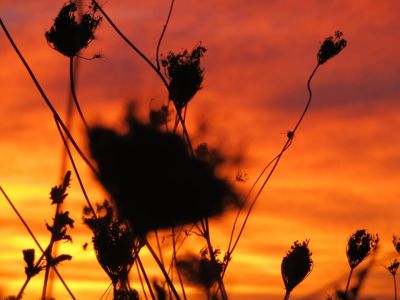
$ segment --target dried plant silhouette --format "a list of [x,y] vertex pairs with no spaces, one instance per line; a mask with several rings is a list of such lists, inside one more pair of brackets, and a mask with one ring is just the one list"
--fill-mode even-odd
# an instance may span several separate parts
[[302,242],[295,241],[293,245],[286,255],[283,259],[281,265],[281,272],[283,280],[285,285],[286,293],[284,299],[285,300],[289,299],[289,297],[294,288],[305,279],[305,278],[312,270],[313,266],[313,262],[311,258],[312,253],[310,251],[308,247],[309,241],[307,240]]
[[[217,175],[217,169],[226,162],[224,155],[204,142],[193,148],[190,134],[187,128],[187,111],[190,104],[202,88],[206,71],[202,64],[203,57],[208,51],[200,42],[191,50],[185,49],[179,52],[169,51],[166,55],[160,54],[160,48],[173,11],[174,1],[170,2],[169,11],[155,48],[156,58],[151,60],[122,32],[100,4],[93,0],[85,12],[78,13],[78,8],[82,8],[77,1],[71,0],[62,6],[49,30],[44,34],[47,42],[51,47],[69,59],[70,108],[74,102],[87,135],[88,155],[83,151],[70,132],[70,122],[65,122],[48,97],[1,19],[0,25],[11,45],[20,59],[51,113],[65,150],[86,202],[83,212],[83,221],[93,234],[92,242],[96,259],[111,281],[102,300],[112,288],[113,299],[190,299],[191,295],[185,287],[189,285],[202,291],[206,299],[229,299],[229,287],[225,286],[224,277],[255,206],[277,168],[285,152],[289,149],[310,106],[313,97],[311,83],[318,69],[345,48],[347,44],[341,31],[337,31],[322,42],[316,56],[316,64],[307,81],[308,99],[298,119],[287,133],[284,145],[263,168],[245,196],[241,196],[228,180]],[[103,19],[107,22],[118,35],[155,73],[168,93],[168,97],[159,109],[151,109],[149,113],[149,124],[139,120],[129,108],[124,121],[126,126],[125,132],[99,125],[90,127],[80,106],[76,92],[75,63],[84,56],[80,54],[95,38],[95,31]],[[1,186],[3,195],[42,253],[38,255],[33,248],[22,250],[25,267],[26,280],[16,297],[10,295],[7,299],[21,299],[28,284],[36,275],[45,271],[41,299],[48,299],[49,271],[53,268],[67,290],[71,299],[76,299],[56,268],[73,257],[67,254],[55,255],[53,249],[58,241],[73,241],[68,229],[73,228],[74,221],[62,207],[72,175],[67,171],[60,185],[53,187],[50,194],[51,204],[56,206],[53,221],[45,226],[50,233],[50,242],[46,248],[41,247],[31,229]],[[378,235],[370,234],[363,228],[350,235],[346,250],[350,271],[344,292],[337,291],[336,299],[356,299],[374,260],[370,260],[368,266],[358,269],[355,286],[350,287],[353,271],[377,249]],[[288,300],[294,289],[312,272],[314,265],[308,239],[302,242],[295,241],[282,260],[281,273],[286,293],[283,299]],[[76,163],[74,149],[108,194],[109,200],[95,206],[90,201]],[[228,210],[235,210],[236,216],[227,234],[227,249],[222,249],[213,245],[210,218],[221,215]],[[149,278],[148,267],[140,260],[144,247],[148,250],[164,278]],[[202,250],[193,249],[192,254],[179,254],[182,245],[188,242],[192,235],[200,236],[203,244]],[[393,279],[395,300],[397,299],[396,274],[400,262],[395,259],[386,267]],[[400,238],[394,235],[393,242],[396,251],[400,254]],[[236,181],[247,181],[245,172],[236,175]],[[140,284],[141,291],[135,289],[132,284]],[[161,244],[164,239],[171,243],[166,246]],[[71,119],[72,111],[67,116],[67,120]]]

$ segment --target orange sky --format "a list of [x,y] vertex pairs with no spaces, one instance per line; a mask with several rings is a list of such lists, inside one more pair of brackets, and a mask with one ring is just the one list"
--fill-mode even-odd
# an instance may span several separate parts
[[[280,271],[281,260],[294,240],[309,239],[315,265],[311,274],[294,292],[291,299],[311,299],[310,293],[322,289],[315,299],[321,299],[336,286],[343,288],[348,268],[345,253],[347,238],[355,229],[364,228],[380,234],[381,246],[378,262],[372,271],[362,295],[392,300],[391,278],[382,266],[395,254],[391,245],[391,234],[400,232],[398,221],[400,189],[400,143],[397,130],[400,125],[400,59],[399,1],[316,1],[214,0],[208,1],[176,0],[175,9],[160,52],[190,49],[200,41],[208,48],[204,61],[205,73],[204,87],[189,106],[188,121],[190,132],[196,142],[206,141],[232,155],[242,154],[244,160],[241,169],[248,172],[251,184],[266,162],[276,155],[285,142],[285,132],[293,127],[307,100],[306,80],[316,63],[316,55],[321,41],[339,28],[349,43],[344,51],[321,67],[312,83],[314,97],[309,112],[257,206],[231,264],[226,278],[228,293],[235,299],[282,299],[284,294]],[[0,183],[45,245],[48,237],[44,224],[52,219],[48,196],[51,187],[58,183],[61,143],[50,113],[4,35],[0,33]],[[145,116],[149,108],[164,103],[167,95],[162,85],[146,64],[121,41],[107,23],[103,22],[96,33],[97,39],[81,55],[103,54],[103,60],[80,61],[78,96],[90,124],[120,125],[124,105],[130,100],[136,100],[140,116]],[[68,96],[68,60],[48,46],[44,37],[63,2],[50,0],[32,1],[0,0],[0,15],[52,101],[61,112]],[[83,251],[81,246],[92,238],[80,221],[84,201],[74,177],[67,205],[77,224],[72,232],[74,244],[61,246],[64,251],[73,255],[73,260],[63,264],[61,271],[79,299],[98,299],[107,287],[108,281],[95,259],[93,251]],[[150,57],[154,58],[156,45],[170,1],[151,0],[145,1],[105,1],[105,8],[131,40]],[[22,249],[35,246],[7,204],[0,196],[0,290],[7,294],[17,293],[24,280]],[[232,222],[232,216],[227,215],[217,220],[218,226],[213,227],[215,245],[224,249],[227,243],[226,237]],[[81,165],[91,198],[101,201],[105,195],[94,184],[90,173]],[[28,286],[26,299],[38,299],[42,279],[38,277]],[[56,284],[56,298],[66,299],[65,291]],[[83,129],[77,122],[73,131],[79,136]],[[146,260],[152,270],[152,261],[144,254]],[[85,147],[85,139],[80,136],[79,143]],[[195,241],[193,251],[199,250]],[[200,130],[202,124],[208,129]]]

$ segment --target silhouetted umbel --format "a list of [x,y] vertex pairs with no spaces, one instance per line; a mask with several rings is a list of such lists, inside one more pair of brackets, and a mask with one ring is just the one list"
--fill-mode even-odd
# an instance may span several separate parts
[[100,174],[100,180],[113,198],[121,215],[129,219],[135,234],[144,234],[151,230],[170,227],[182,224],[195,222],[203,218],[220,214],[228,204],[238,204],[238,198],[229,185],[224,181],[216,177],[213,168],[205,162],[189,156],[185,145],[181,138],[175,134],[161,132],[148,125],[142,124],[131,116],[128,121],[129,130],[127,134],[121,135],[111,129],[98,127],[91,129],[89,133],[90,151],[97,163]]

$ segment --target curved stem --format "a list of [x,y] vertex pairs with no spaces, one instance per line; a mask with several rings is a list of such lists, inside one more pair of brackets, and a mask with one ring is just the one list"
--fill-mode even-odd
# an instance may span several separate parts
[[321,64],[317,64],[309,77],[307,82],[307,86],[309,94],[309,98],[303,111],[293,130],[288,134],[288,138],[285,144],[279,154],[278,154],[272,167],[266,178],[257,193],[249,208],[243,223],[240,229],[237,237],[232,247],[231,253],[235,249],[240,239],[246,225],[249,217],[258,199],[269,180],[273,174],[283,154],[288,148],[291,144],[294,136],[306,113],[310,105],[312,97],[312,92],[310,84],[311,84],[311,81],[320,65]]
[[169,91],[169,87],[168,83],[165,78],[162,74],[160,70],[151,62],[147,56],[143,54],[143,52],[136,47],[120,30],[111,19],[108,15],[97,2],[98,1],[92,0],[92,2],[96,7],[102,14],[117,33],[134,51],[152,68],[160,78]]
[[74,102],[80,117],[85,127],[86,131],[89,131],[89,127],[87,122],[81,109],[80,106],[79,102],[77,98],[75,89],[74,72],[74,67],[73,69],[74,63],[74,57],[72,56],[69,61],[70,62],[69,65],[70,73],[69,71],[70,79],[70,85],[72,98]]
[[157,44],[156,53],[156,55],[157,69],[160,70],[159,56],[159,52],[161,44],[163,38],[169,23],[169,22],[172,12],[175,0],[172,0],[170,6],[169,12],[165,23],[161,34]]
[[344,295],[345,299],[347,299],[347,295],[349,287],[350,282],[354,268],[351,268],[348,279],[345,290],[345,294]]

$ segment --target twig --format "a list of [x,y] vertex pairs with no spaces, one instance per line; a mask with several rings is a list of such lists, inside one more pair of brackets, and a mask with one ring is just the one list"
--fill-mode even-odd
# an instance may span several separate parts
[[176,0],[172,0],[170,6],[169,12],[165,23],[161,34],[159,39],[158,42],[156,50],[156,55],[157,69],[160,70],[159,56],[159,52],[161,44],[163,38],[169,23],[170,18],[172,13],[174,2]]
[[177,259],[176,256],[177,255],[176,244],[175,228],[174,227],[170,230],[172,230],[172,234],[173,252],[173,259],[175,266],[176,271],[178,276],[179,283],[180,283],[184,300],[186,300],[186,295],[183,283],[179,269],[176,266]]
[[152,300],[156,300],[155,296],[154,294],[150,283],[145,270],[143,265],[137,252],[136,255],[136,259],[140,268],[141,271],[143,275],[149,290]]
[[76,166],[75,162],[66,139],[65,138],[61,128],[58,120],[56,118],[55,120],[56,126],[62,139],[65,148],[74,170],[74,172],[78,180],[81,189],[85,199],[95,219],[97,220],[97,216],[93,206],[92,205],[87,194],[86,190],[84,186],[78,170]]
[[239,231],[239,233],[232,247],[231,253],[235,249],[240,239],[246,225],[249,217],[256,203],[264,188],[268,182],[275,170],[283,154],[291,144],[294,136],[305,115],[308,110],[312,97],[312,93],[310,85],[311,81],[313,77],[320,65],[321,64],[317,64],[310,76],[307,82],[307,86],[309,93],[309,97],[306,105],[299,119],[288,137],[287,141],[278,155],[271,169],[251,204],[245,218],[243,223]]
[[70,79],[70,85],[72,98],[74,102],[81,119],[85,127],[86,131],[89,131],[89,127],[87,122],[81,109],[79,102],[77,98],[75,89],[74,72],[74,67],[73,69],[74,62],[74,58],[72,55],[69,60],[69,65],[70,73],[69,71]]
[[181,299],[172,282],[169,276],[161,262],[154,250],[150,244],[147,240],[145,240],[145,244],[148,249],[162,272],[176,299],[179,300]]

